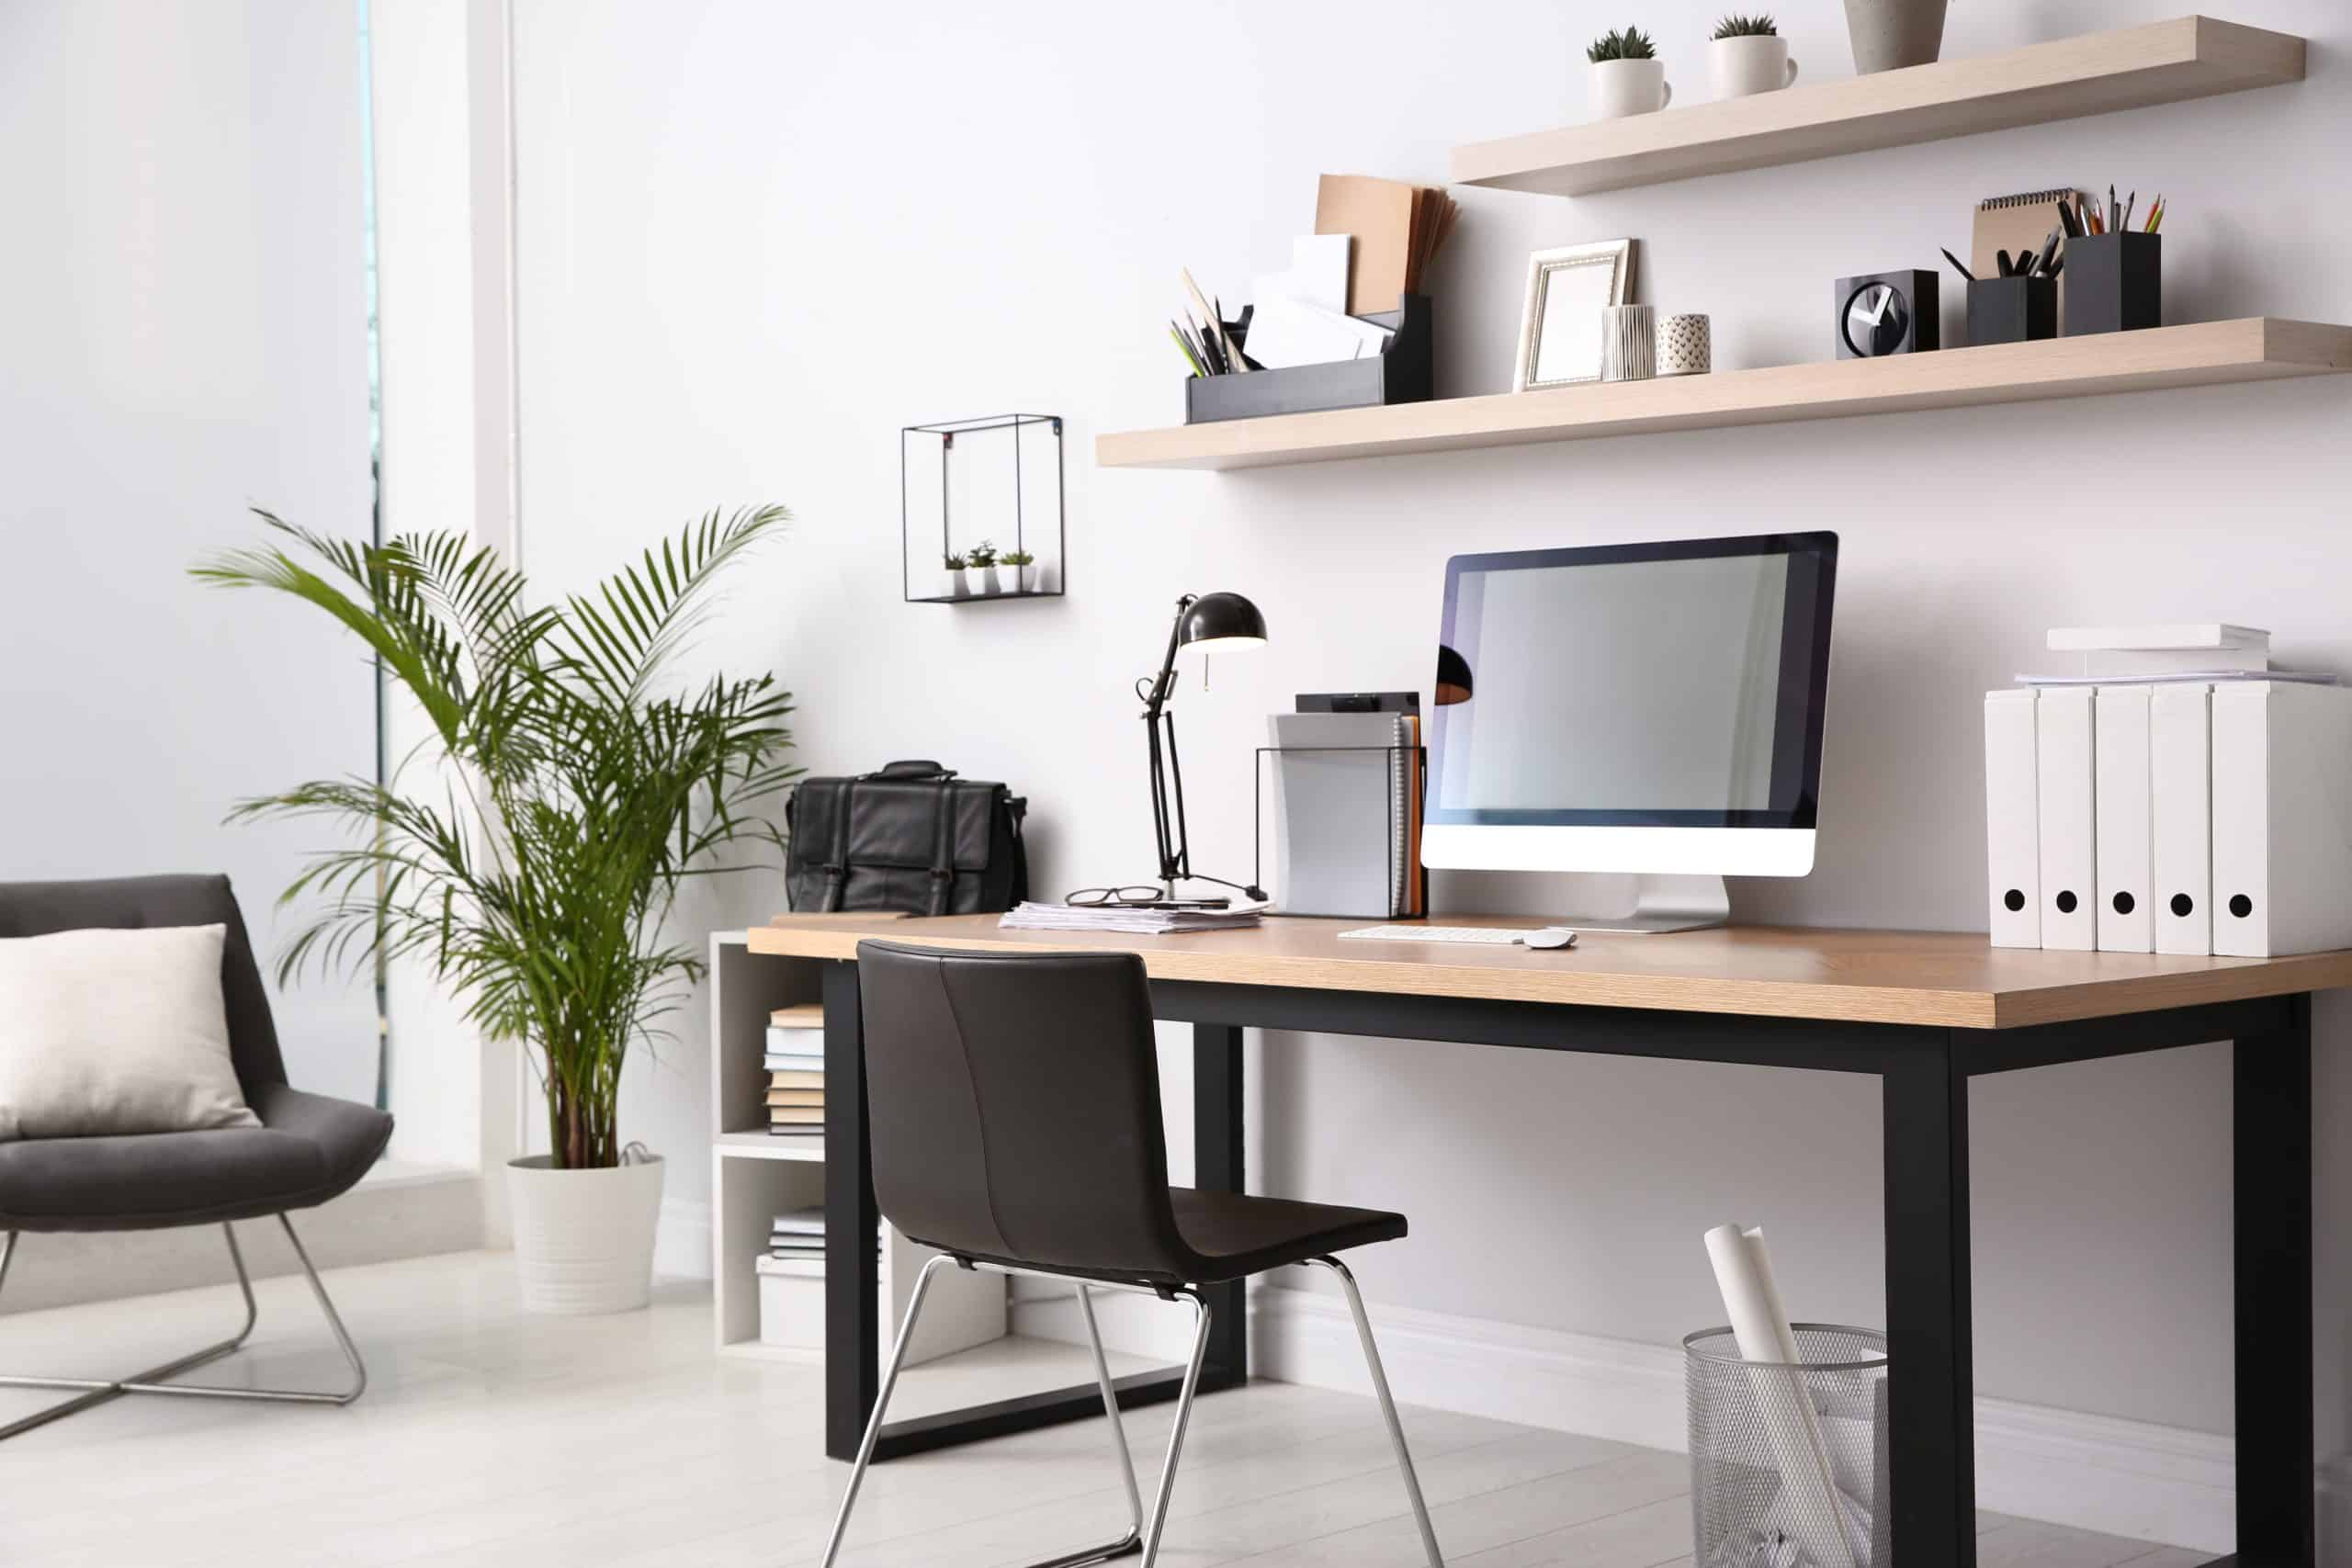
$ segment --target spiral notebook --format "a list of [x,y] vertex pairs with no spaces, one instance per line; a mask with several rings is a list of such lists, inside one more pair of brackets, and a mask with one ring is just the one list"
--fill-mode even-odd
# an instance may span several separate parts
[[2061,201],[2073,201],[2078,194],[2071,187],[2058,187],[1985,199],[1977,204],[1970,260],[1971,268],[1978,279],[1998,277],[1996,252],[2029,249],[2039,254],[2052,229],[2064,232],[2058,210]]

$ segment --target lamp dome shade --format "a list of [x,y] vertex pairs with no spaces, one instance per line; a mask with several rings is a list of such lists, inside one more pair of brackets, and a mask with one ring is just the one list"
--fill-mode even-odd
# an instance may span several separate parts
[[1470,700],[1474,691],[1474,680],[1470,666],[1461,654],[1451,647],[1439,645],[1434,697],[1438,705],[1452,705]]
[[1178,642],[1184,646],[1231,643],[1262,643],[1268,637],[1264,619],[1257,605],[1239,594],[1220,592],[1199,596],[1184,612],[1179,625]]

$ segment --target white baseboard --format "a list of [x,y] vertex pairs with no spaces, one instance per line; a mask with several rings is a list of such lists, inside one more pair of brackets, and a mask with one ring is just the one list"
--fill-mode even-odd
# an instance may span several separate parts
[[665,1199],[660,1209],[652,1269],[658,1277],[707,1280],[713,1278],[712,1211],[710,1203]]
[[[1370,1307],[1393,1393],[1402,1403],[1577,1432],[1675,1451],[1687,1448],[1683,1362],[1679,1349],[1392,1306]],[[2234,1540],[2234,1444],[2231,1438],[1982,1398],[1976,1407],[1979,1502],[1992,1511],[2216,1553],[2232,1551]],[[1251,1292],[1252,1374],[1316,1386],[1370,1393],[1353,1325],[1341,1297],[1261,1285]],[[1108,1347],[1166,1361],[1181,1361],[1188,1347],[1186,1316],[1144,1298],[1098,1294],[1098,1314]],[[1065,1295],[1014,1303],[1015,1332],[1073,1341],[1083,1337],[1074,1303]],[[2331,1465],[2323,1483],[2323,1540],[2352,1542],[2352,1459]]]
[[[21,1237],[0,1312],[26,1311],[225,1283],[235,1276],[217,1226],[207,1224],[157,1231],[28,1234]],[[472,1170],[433,1170],[387,1166],[329,1202],[292,1215],[294,1225],[315,1265],[322,1269],[479,1248],[483,1245],[482,1181]],[[257,1279],[296,1272],[299,1266],[275,1221],[239,1223],[236,1233],[248,1268]]]

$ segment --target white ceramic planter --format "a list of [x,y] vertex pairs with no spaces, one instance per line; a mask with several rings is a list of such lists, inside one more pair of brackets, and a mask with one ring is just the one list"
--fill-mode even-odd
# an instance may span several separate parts
[[1000,569],[1003,581],[1003,592],[1010,593],[1024,593],[1034,590],[1035,568],[1034,564],[1021,565],[1003,565]]
[[975,569],[978,576],[978,592],[983,596],[996,596],[1002,592],[998,567],[992,564],[988,566]]
[[555,1170],[545,1155],[509,1161],[509,1187],[522,1305],[533,1313],[572,1315],[614,1313],[644,1307],[649,1301],[654,1241],[663,1182],[663,1163],[659,1157],[610,1168]]
[[1672,87],[1665,81],[1663,62],[1656,59],[1605,60],[1588,63],[1592,85],[1592,109],[1594,118],[1622,118],[1663,109],[1672,99]]
[[968,597],[970,593],[967,570],[964,569],[950,569],[945,573],[948,583],[948,592],[953,598],[961,599]]
[[1720,100],[1781,90],[1794,84],[1798,74],[1797,63],[1789,58],[1786,40],[1771,35],[1745,35],[1711,40],[1711,72],[1715,96]]

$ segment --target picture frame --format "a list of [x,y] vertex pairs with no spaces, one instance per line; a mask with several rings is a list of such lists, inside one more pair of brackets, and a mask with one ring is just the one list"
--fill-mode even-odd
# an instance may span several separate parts
[[1626,238],[1541,250],[1531,254],[1519,344],[1514,363],[1514,393],[1600,380],[1603,309],[1631,301],[1636,241]]

